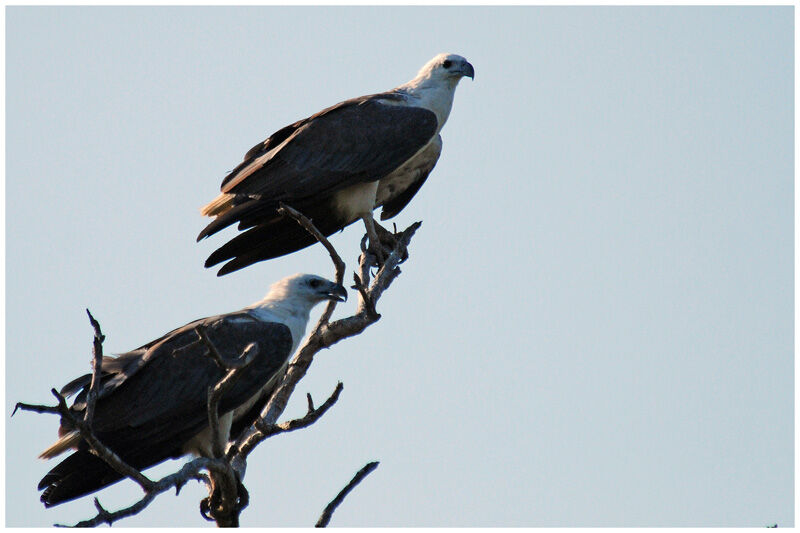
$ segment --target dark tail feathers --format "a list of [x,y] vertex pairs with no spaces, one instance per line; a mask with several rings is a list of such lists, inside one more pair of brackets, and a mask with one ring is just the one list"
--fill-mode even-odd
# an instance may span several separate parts
[[[275,258],[300,250],[315,243],[316,239],[293,219],[286,217],[281,217],[276,213],[274,218],[269,218],[262,223],[254,225],[250,216],[240,222],[240,229],[251,227],[246,231],[236,236],[211,254],[205,262],[206,268],[228,261],[218,272],[218,277],[230,273],[258,262]],[[349,224],[335,219],[330,212],[325,213],[303,212],[305,216],[311,218],[314,224],[324,235],[328,236]],[[225,221],[225,225],[230,225],[235,221]],[[222,228],[213,228],[214,232]]]
[[78,450],[53,468],[43,477],[38,486],[39,490],[45,489],[40,498],[46,507],[49,507],[72,500],[93,492],[118,481],[123,477],[101,459],[85,450]]

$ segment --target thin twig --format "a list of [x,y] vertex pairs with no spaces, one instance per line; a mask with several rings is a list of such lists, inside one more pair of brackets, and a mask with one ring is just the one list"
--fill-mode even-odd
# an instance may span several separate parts
[[[329,241],[313,223],[312,220],[293,208],[281,202],[277,212],[282,216],[288,216],[292,218],[322,244],[328,252],[334,265],[336,283],[343,285],[345,269],[345,264],[338,253]],[[330,300],[327,305],[316,326],[328,323],[337,304],[337,300]]]
[[[259,351],[258,343],[250,342],[236,359],[224,358],[201,326],[194,330],[206,346],[209,353],[222,368],[227,370],[226,375],[212,387],[209,387],[207,398],[207,407],[212,454],[215,459],[222,460],[229,435],[223,433],[219,418],[219,403],[224,395],[235,383],[257,356]],[[237,527],[239,514],[247,504],[248,497],[245,489],[238,481],[230,463],[224,460],[225,468],[216,473],[211,471],[209,496],[200,507],[203,516],[215,520],[219,527]]]
[[51,406],[32,404],[28,404],[21,402],[17,402],[11,416],[14,416],[17,410],[28,411],[40,413],[62,414],[58,406]]
[[87,308],[90,322],[94,329],[93,350],[93,372],[89,391],[87,395],[84,417],[80,420],[68,406],[63,395],[53,388],[51,392],[59,402],[56,407],[29,405],[19,403],[14,407],[26,410],[59,414],[68,422],[67,426],[77,429],[81,436],[98,456],[119,473],[134,480],[146,491],[152,488],[153,482],[137,469],[129,465],[112,450],[106,446],[96,437],[91,428],[94,414],[94,410],[98,394],[102,368],[102,344],[105,339],[98,323]]
[[[328,324],[318,324],[309,337],[290,363],[286,372],[266,405],[262,410],[258,421],[243,432],[228,450],[234,468],[241,477],[245,473],[247,456],[262,439],[257,425],[267,428],[276,425],[278,419],[285,409],[289,399],[297,384],[305,374],[316,353],[344,339],[358,334],[380,319],[380,315],[368,313],[366,308],[358,310],[357,314]],[[418,221],[401,234],[392,252],[384,265],[378,272],[371,286],[367,291],[367,295],[373,304],[377,303],[378,299],[400,273],[397,265],[414,234],[421,225]]]
[[[230,369],[222,379],[213,387],[209,387],[207,405],[210,431],[212,439],[211,445],[213,454],[215,458],[221,458],[224,454],[223,441],[227,443],[227,435],[223,435],[219,419],[219,414],[218,405],[223,395],[234,385],[237,380],[257,356],[259,349],[257,344],[253,342],[247,345],[237,361],[236,367]],[[206,342],[216,351],[216,349],[208,338],[202,333]],[[244,363],[240,366],[237,363]],[[226,358],[223,362],[227,362]]]
[[358,291],[360,296],[359,309],[364,311],[369,315],[377,319],[380,318],[380,314],[376,310],[374,303],[368,292],[368,288],[359,276],[358,274],[354,273],[354,286],[352,287]]
[[310,412],[314,411],[314,405],[312,397],[310,393],[307,393],[308,412],[310,413]]
[[334,511],[343,501],[346,496],[368,475],[380,465],[378,461],[367,463],[353,478],[325,508],[315,526],[316,527],[326,527],[330,521]]
[[110,466],[119,473],[134,480],[146,491],[150,490],[154,483],[137,469],[129,465],[123,460],[112,450],[103,444],[86,425],[82,420],[76,417],[68,407],[65,398],[54,388],[50,391],[56,398],[58,402],[57,412],[63,417],[67,419],[71,426],[78,430],[81,435],[91,447],[94,452]]
[[152,488],[138,501],[130,506],[115,512],[109,512],[101,507],[96,497],[94,503],[99,512],[94,518],[80,522],[72,527],[93,527],[103,524],[111,525],[120,519],[137,514],[150,504],[158,495],[174,487],[177,493],[188,481],[194,479],[208,484],[209,480],[207,476],[201,473],[201,469],[211,471],[219,468],[218,464],[211,459],[201,457],[193,460],[186,464],[177,472],[166,476],[153,484]]
[[94,331],[93,348],[92,374],[90,387],[86,399],[86,407],[84,413],[84,422],[89,429],[91,429],[94,416],[95,407],[99,392],[102,375],[103,344],[105,337],[102,333],[100,325],[87,308],[86,311]]
[[[359,279],[365,290],[369,284],[371,269],[372,265],[375,264],[375,260],[374,255],[370,254],[366,245],[367,235],[365,235],[361,242],[361,248],[362,252],[358,258],[359,270]],[[359,301],[357,309],[357,312],[363,312],[366,308],[366,301],[364,298],[364,293],[359,289]]]
[[253,447],[265,439],[278,434],[288,432],[307,427],[314,423],[326,413],[338,400],[340,394],[343,389],[343,382],[338,382],[334,391],[328,399],[318,408],[314,409],[310,395],[308,395],[309,403],[309,410],[304,417],[279,424],[267,425],[263,423],[263,419],[259,418],[255,424],[260,432],[260,436],[256,441],[250,443]]
[[210,355],[220,367],[226,370],[230,370],[245,367],[250,364],[258,353],[257,349],[248,355],[250,345],[248,345],[242,353],[235,359],[226,358],[222,356],[214,344],[206,334],[204,326],[200,325],[193,328],[195,332],[200,338],[207,348]]

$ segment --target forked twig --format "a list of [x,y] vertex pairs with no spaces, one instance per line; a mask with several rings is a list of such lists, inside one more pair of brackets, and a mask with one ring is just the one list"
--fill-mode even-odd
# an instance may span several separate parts
[[307,414],[304,417],[279,424],[266,425],[263,419],[259,418],[255,423],[260,432],[261,437],[255,444],[265,439],[278,434],[292,431],[304,428],[309,426],[315,422],[337,402],[340,394],[343,389],[343,384],[339,381],[334,391],[331,395],[320,407],[315,409],[309,393],[308,397],[309,407]]

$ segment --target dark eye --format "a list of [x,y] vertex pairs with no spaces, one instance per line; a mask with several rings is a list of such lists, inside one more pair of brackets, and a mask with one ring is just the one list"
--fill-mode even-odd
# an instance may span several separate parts
[[309,283],[309,284],[312,288],[316,288],[320,286],[321,282],[320,281],[316,279],[312,279]]
[[445,60],[443,63],[443,67],[446,69],[450,68],[450,67],[452,64],[451,60]]

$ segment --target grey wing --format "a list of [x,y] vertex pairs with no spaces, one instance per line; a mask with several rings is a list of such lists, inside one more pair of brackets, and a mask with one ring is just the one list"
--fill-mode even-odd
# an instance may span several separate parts
[[[101,383],[99,397],[104,397],[110,393],[125,380],[134,375],[147,361],[147,354],[151,352],[151,348],[169,339],[173,339],[180,333],[193,330],[195,326],[210,321],[215,321],[224,315],[196,320],[169,332],[162,336],[134,350],[114,356],[103,356]],[[59,393],[68,397],[90,386],[92,374],[84,374],[63,386]],[[83,404],[87,390],[83,390],[83,394],[76,399],[74,405],[76,409],[83,409]]]
[[[97,403],[94,428],[99,438],[120,455],[139,465],[144,461],[153,464],[174,455],[185,441],[207,426],[207,400],[208,388],[218,382],[225,372],[207,353],[205,346],[193,331],[194,325],[203,324],[211,341],[219,348],[228,347],[230,352],[222,355],[226,357],[237,357],[248,343],[257,341],[259,351],[254,361],[221,401],[220,411],[224,413],[242,403],[259,391],[280,368],[290,354],[292,343],[291,334],[284,324],[259,322],[246,313],[236,313],[198,321],[176,330],[153,345],[139,359],[139,363],[132,375],[122,375],[115,385],[106,390]],[[80,412],[85,401],[85,389],[76,399],[74,408]]]
[[250,150],[245,161],[226,177],[221,192],[247,196],[256,195],[262,201],[283,201],[290,202],[329,193],[357,182],[377,180],[396,169],[426,145],[436,133],[438,119],[427,109],[381,103],[381,100],[398,98],[390,93],[352,99],[278,131],[266,141]]

